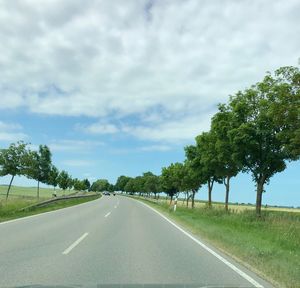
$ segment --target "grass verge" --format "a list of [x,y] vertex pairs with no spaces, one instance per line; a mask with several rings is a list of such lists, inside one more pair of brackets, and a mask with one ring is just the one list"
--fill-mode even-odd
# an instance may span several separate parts
[[27,216],[38,214],[45,212],[56,210],[76,205],[97,199],[102,196],[99,195],[89,197],[85,198],[78,198],[74,199],[62,200],[57,202],[51,203],[46,206],[35,208],[30,208],[23,211],[19,210],[23,208],[37,203],[37,201],[32,199],[14,199],[6,201],[0,201],[0,222],[6,221]]
[[155,208],[203,239],[208,241],[226,253],[230,255],[273,283],[277,287],[300,288],[300,213],[291,212],[265,211],[259,220],[253,211],[246,210],[238,213],[234,212],[227,213],[222,209],[218,208],[210,209],[204,207],[200,208],[190,209],[183,207],[177,206],[177,211],[174,213],[166,202],[157,202],[139,198],[143,201]]

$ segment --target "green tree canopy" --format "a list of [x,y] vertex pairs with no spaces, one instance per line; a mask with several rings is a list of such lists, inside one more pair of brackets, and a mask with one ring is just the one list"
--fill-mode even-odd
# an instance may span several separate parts
[[[241,124],[230,131],[230,136],[236,148],[237,161],[241,161],[244,171],[249,171],[252,175],[253,179],[256,183],[256,211],[259,216],[261,212],[262,196],[264,189],[264,185],[269,182],[271,177],[276,173],[283,171],[286,167],[286,160],[294,160],[298,158],[297,151],[297,146],[294,145],[297,138],[296,131],[299,126],[299,102],[293,100],[299,93],[299,82],[293,78],[299,79],[299,72],[296,68],[292,74],[286,73],[290,69],[289,68],[277,70],[274,78],[270,73],[260,82],[250,88],[231,97],[229,105],[236,121]],[[283,117],[286,113],[288,118],[281,120],[275,116],[276,112]],[[278,104],[286,101],[289,102],[283,108]],[[296,107],[292,108],[290,102],[296,103]],[[289,106],[293,111],[287,111]],[[289,123],[294,120],[297,123]],[[292,99],[291,101],[286,99]]]
[[234,118],[234,114],[230,110],[228,106],[224,105],[219,105],[219,112],[214,115],[212,119],[211,127],[211,131],[214,135],[215,142],[215,146],[214,148],[216,153],[215,156],[219,165],[218,174],[223,180],[224,185],[226,190],[225,195],[225,209],[228,210],[229,195],[230,183],[230,179],[238,174],[242,167],[236,153],[237,150],[233,142],[230,137],[230,131],[238,126],[239,124]]
[[183,164],[181,163],[175,162],[177,163],[172,163],[170,166],[162,168],[161,181],[162,187],[165,193],[171,197],[171,203],[174,196],[175,195],[179,192],[182,187],[182,180],[184,175],[184,171]]
[[58,184],[58,180],[59,170],[53,165],[51,165],[50,171],[47,183],[49,185],[51,185],[55,188]]
[[[89,189],[90,185],[89,184],[91,183],[87,182],[88,180],[89,179],[80,180],[76,178],[73,181],[74,189],[77,191],[85,191]],[[93,191],[98,191],[96,190],[90,190]]]
[[68,187],[66,187],[70,190],[69,191],[74,187],[74,180],[71,175],[69,175],[68,182]]
[[93,183],[90,188],[91,191],[97,191],[99,192],[108,191],[110,187],[110,184],[108,180],[104,179],[99,179],[94,182]]
[[118,191],[125,191],[125,187],[127,183],[131,178],[123,175],[121,176],[119,176],[117,180],[115,185],[115,189]]
[[91,186],[90,181],[88,179],[84,179],[83,182],[84,188],[83,186],[84,189],[82,190],[89,190]]
[[[197,192],[201,187],[203,183],[203,181],[200,176],[200,175],[196,169],[195,170],[192,164],[192,161],[186,160],[183,165],[183,176],[181,180],[181,191],[185,191],[187,192],[191,191],[192,204],[192,208],[194,208],[194,205],[195,195]],[[187,198],[187,206],[188,204],[188,196]]]
[[216,147],[216,138],[214,134],[210,132],[205,132],[200,135],[196,137],[196,146],[190,146],[186,148],[186,155],[188,160],[191,161],[191,166],[195,171],[199,178],[199,183],[207,183],[208,189],[208,204],[210,208],[212,204],[212,190],[215,182],[221,183],[221,170],[222,168],[218,159],[216,156],[217,152]]
[[144,186],[143,190],[147,193],[154,193],[156,197],[156,194],[161,192],[162,191],[160,177],[156,175],[152,174],[154,173],[148,174],[144,173],[143,178],[144,176]]
[[20,141],[20,142],[10,144],[10,146],[6,149],[1,149],[0,152],[0,175],[3,176],[9,175],[11,176],[11,180],[9,184],[6,196],[6,200],[8,197],[9,193],[13,180],[15,176],[24,174],[28,161],[27,162],[29,151],[26,144],[24,142]]
[[61,189],[66,190],[68,187],[69,183],[69,179],[70,177],[68,173],[64,170],[62,170],[59,175],[58,178],[58,184]]
[[37,181],[37,196],[39,199],[39,186],[40,182],[44,183],[48,183],[49,181],[49,177],[51,170],[52,166],[51,157],[52,156],[49,148],[45,145],[40,145],[38,151],[30,151],[28,159],[29,161],[27,169],[26,174],[28,177]]
[[135,182],[134,184],[134,178],[129,178],[129,179],[126,184],[124,188],[124,191],[127,192],[136,192],[135,189],[135,184],[134,186]]
[[267,93],[270,100],[270,114],[273,119],[275,124],[281,129],[276,136],[282,141],[284,149],[285,149],[293,161],[300,157],[300,71],[298,67],[282,67],[275,71],[274,75],[268,74],[260,85],[263,90]]

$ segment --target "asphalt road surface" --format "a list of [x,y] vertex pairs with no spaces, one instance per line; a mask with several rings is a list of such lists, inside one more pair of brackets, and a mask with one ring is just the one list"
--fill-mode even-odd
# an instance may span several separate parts
[[198,284],[194,287],[210,286],[225,287],[272,287],[267,282],[210,246],[200,241],[171,223],[150,208],[138,201],[121,196],[103,196],[103,198],[76,206],[27,218],[15,220],[0,224],[0,287],[6,287],[32,285],[82,285],[90,287],[100,284],[181,284]]

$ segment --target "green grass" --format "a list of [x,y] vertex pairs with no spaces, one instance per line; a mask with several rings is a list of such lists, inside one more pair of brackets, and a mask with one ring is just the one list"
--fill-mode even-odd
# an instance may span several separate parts
[[[15,198],[16,196],[33,197],[37,197],[37,187],[26,187],[12,186],[9,194],[9,198]],[[53,192],[54,192],[53,188],[40,188],[40,198],[47,198],[52,197]],[[8,186],[4,185],[0,185],[0,199],[6,196],[6,194]],[[57,196],[67,195],[71,193],[75,193],[71,189],[70,193],[67,189],[65,192],[59,189],[56,189]]]
[[218,208],[208,209],[204,207],[200,207],[193,209],[177,206],[177,210],[175,213],[170,210],[169,206],[165,201],[156,203],[155,201],[143,200],[187,228],[192,232],[239,260],[266,278],[270,280],[279,287],[287,287],[291,288],[300,287],[300,213],[279,211],[264,211],[260,220],[256,218],[254,211],[249,210],[227,213],[222,209]]
[[28,198],[19,198],[9,199],[8,201],[0,200],[0,222],[23,217],[37,214],[45,212],[51,211],[76,205],[96,199],[100,197],[100,195],[95,195],[94,197],[82,198],[63,200],[49,204],[47,206],[36,208],[29,208],[24,211],[20,211],[22,208],[27,207],[36,203],[38,203],[36,200]]
[[[235,210],[235,212],[240,212],[246,210],[255,210],[256,206],[254,204],[236,203],[229,203],[229,207],[231,210]],[[262,206],[262,210],[265,211],[279,211],[292,212],[296,212],[300,213],[300,208],[279,207],[273,206]],[[204,208],[207,204],[207,202],[202,200],[195,200],[195,207],[198,208]],[[224,207],[224,203],[222,202],[213,202],[214,206],[222,209]],[[178,199],[178,205],[185,206],[186,204],[182,198]],[[165,198],[160,197],[159,201],[166,202]],[[189,202],[189,207],[191,204],[191,199]]]

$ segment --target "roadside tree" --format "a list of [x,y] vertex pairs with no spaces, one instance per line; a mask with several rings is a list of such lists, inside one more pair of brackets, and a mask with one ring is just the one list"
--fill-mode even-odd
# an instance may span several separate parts
[[[237,148],[238,159],[240,160],[244,171],[250,172],[256,184],[256,210],[257,216],[261,214],[262,197],[265,184],[268,184],[272,176],[277,173],[283,171],[286,167],[286,161],[295,160],[299,158],[299,146],[297,145],[298,137],[300,104],[299,99],[300,88],[299,81],[299,69],[281,68],[275,72],[275,76],[268,74],[263,80],[250,88],[231,97],[229,105],[236,120],[241,123],[238,127],[231,130],[230,133],[231,140]],[[286,104],[281,107],[282,102]],[[278,113],[280,117],[274,116]],[[293,111],[288,111],[290,107]]]
[[59,175],[58,178],[58,184],[61,189],[65,191],[68,187],[69,183],[69,174],[64,170],[62,170]]
[[6,195],[6,199],[8,199],[9,193],[15,176],[23,174],[25,169],[26,169],[26,165],[29,151],[27,148],[27,144],[23,143],[25,142],[20,141],[20,142],[10,144],[10,146],[6,149],[1,149],[0,152],[0,176],[3,176],[10,175],[11,177],[10,183],[9,183]]
[[26,176],[37,181],[37,198],[39,198],[40,183],[44,183],[46,184],[48,183],[52,165],[51,160],[51,153],[49,149],[46,145],[40,145],[38,151],[30,151],[27,158],[28,160],[26,171]]
[[239,159],[239,153],[230,137],[230,131],[240,124],[234,119],[234,114],[230,110],[228,106],[224,105],[219,105],[219,112],[214,115],[212,119],[211,127],[211,131],[214,135],[215,143],[215,149],[216,153],[215,156],[219,165],[218,174],[222,179],[222,181],[225,186],[225,210],[228,211],[228,207],[230,186],[230,182],[231,178],[236,176],[242,168],[241,162]]

